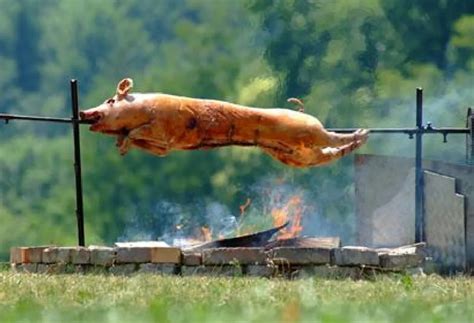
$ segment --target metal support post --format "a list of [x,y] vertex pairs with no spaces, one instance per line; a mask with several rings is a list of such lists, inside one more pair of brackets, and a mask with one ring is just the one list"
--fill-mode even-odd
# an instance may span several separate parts
[[72,79],[70,82],[71,87],[72,113],[73,140],[74,142],[74,168],[75,172],[76,194],[76,215],[77,219],[78,239],[78,246],[85,246],[84,223],[83,198],[82,185],[81,162],[80,142],[79,119],[78,87],[77,80]]
[[418,130],[416,134],[416,144],[415,151],[416,149],[415,166],[415,242],[420,242],[424,241],[424,230],[423,189],[423,177],[422,154],[423,119],[423,92],[422,88],[416,88],[416,127]]

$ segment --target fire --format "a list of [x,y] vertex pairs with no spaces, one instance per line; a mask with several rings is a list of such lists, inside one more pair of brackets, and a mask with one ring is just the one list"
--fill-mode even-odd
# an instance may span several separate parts
[[271,214],[273,219],[273,223],[275,227],[280,226],[289,221],[290,221],[289,227],[287,227],[281,230],[277,238],[279,240],[283,239],[287,239],[296,237],[300,234],[303,229],[301,224],[301,220],[303,212],[302,199],[298,196],[292,196],[284,206],[280,208],[276,208],[276,207],[271,210]]
[[204,227],[201,227],[201,233],[202,241],[207,242],[212,240],[212,230],[210,228],[206,227],[202,226]]
[[243,214],[244,216],[246,210],[250,205],[252,201],[250,198],[247,198],[245,203],[244,204],[239,206],[240,212],[240,216],[243,217]]

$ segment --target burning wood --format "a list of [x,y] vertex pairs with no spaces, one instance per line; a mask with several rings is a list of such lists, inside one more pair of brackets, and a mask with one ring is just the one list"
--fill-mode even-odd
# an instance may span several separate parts
[[270,240],[274,234],[281,230],[288,225],[288,221],[282,225],[275,227],[271,229],[247,235],[231,238],[216,240],[199,244],[198,245],[190,246],[184,250],[188,252],[193,251],[198,251],[211,248],[219,248],[226,247],[230,248],[235,247],[262,247],[266,245]]
[[116,136],[118,149],[123,156],[132,146],[163,157],[173,150],[183,150],[206,149],[231,145],[250,146],[257,146],[281,162],[294,167],[306,167],[327,164],[340,158],[363,145],[368,137],[368,131],[360,129],[351,134],[339,134],[327,131],[318,119],[305,113],[283,109],[265,109],[248,107],[222,101],[198,99],[155,93],[130,93],[134,82],[130,79],[123,79],[118,85],[116,95],[97,107],[81,112],[81,119],[92,123],[90,130]]

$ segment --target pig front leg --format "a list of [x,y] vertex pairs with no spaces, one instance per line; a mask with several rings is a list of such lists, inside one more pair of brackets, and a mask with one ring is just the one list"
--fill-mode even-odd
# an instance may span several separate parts
[[131,143],[129,137],[129,132],[127,131],[122,131],[121,133],[117,135],[116,144],[117,148],[118,146],[119,151],[122,156],[126,154],[130,148]]
[[158,145],[157,145],[153,142],[141,139],[136,139],[138,140],[131,140],[131,145],[135,146],[149,153],[162,157],[167,155],[168,154],[168,150]]
[[152,153],[156,155],[163,156],[168,153],[168,149],[165,148],[158,142],[153,138],[153,128],[150,124],[146,124],[130,131],[122,134],[118,136],[116,144],[119,149],[119,151],[122,156],[126,154],[132,146],[134,146]]

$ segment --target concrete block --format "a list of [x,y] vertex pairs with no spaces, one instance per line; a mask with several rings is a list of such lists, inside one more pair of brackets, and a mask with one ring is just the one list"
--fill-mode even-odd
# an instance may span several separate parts
[[376,250],[370,248],[362,247],[352,247],[348,246],[332,250],[332,257],[331,261],[333,265],[342,266],[358,266],[362,265],[367,266],[379,266],[379,256]]
[[10,263],[13,264],[19,264],[23,263],[23,254],[22,247],[14,247],[10,248]]
[[241,267],[235,266],[181,266],[181,274],[184,276],[191,276],[198,275],[196,276],[226,277],[238,277],[243,276],[243,272]]
[[250,264],[266,264],[267,256],[262,248],[215,248],[203,250],[202,255],[202,260],[204,265],[214,265],[237,264],[243,265]]
[[182,264],[188,266],[198,266],[202,264],[202,257],[201,253],[183,253],[182,258]]
[[359,279],[363,277],[364,273],[364,269],[356,267],[341,267],[335,266],[324,265],[320,266],[304,266],[298,269],[293,275],[294,278],[305,278],[328,279],[347,279],[345,278]]
[[245,267],[245,274],[246,276],[257,277],[272,277],[274,273],[274,267],[269,265],[248,265],[246,266]]
[[179,266],[174,264],[166,263],[162,263],[164,264],[159,264],[161,267],[161,274],[166,275],[175,275],[180,274],[181,266]]
[[180,267],[174,264],[164,263],[163,264],[157,263],[145,263],[139,265],[138,273],[149,273],[165,275],[175,275],[179,273],[179,271]]
[[182,266],[181,267],[181,275],[184,276],[204,275],[204,274],[206,270],[204,266],[192,266],[184,265]]
[[314,264],[326,264],[330,263],[330,249],[324,248],[309,248],[287,247],[278,247],[280,248],[275,248],[268,252],[269,257],[273,263],[278,265],[283,264],[299,265]]
[[84,247],[78,247],[72,250],[71,251],[71,262],[74,264],[89,264],[90,262],[91,251],[88,249]]
[[113,274],[114,275],[129,275],[136,272],[137,266],[137,264],[133,263],[130,263],[126,264],[118,264],[114,265],[109,268],[109,273]]
[[163,263],[180,264],[181,262],[181,250],[180,248],[172,247],[155,247],[151,248],[151,262],[154,263]]
[[142,263],[144,264],[140,264],[137,273],[148,273],[159,274],[161,273],[161,269],[160,264],[146,263]]
[[43,250],[42,257],[42,262],[47,264],[52,263],[56,263],[57,261],[57,257],[58,251],[57,247],[51,247]]
[[58,263],[71,263],[71,258],[73,250],[75,250],[75,247],[58,247],[56,248],[57,250],[56,259]]
[[121,247],[116,249],[117,254],[116,259],[116,263],[149,263],[151,260],[151,248],[145,247]]
[[11,248],[10,257],[10,261],[13,263],[42,263],[42,256],[43,250],[52,246],[40,246],[38,247],[15,247]]
[[380,266],[385,269],[396,270],[401,270],[414,267],[418,267],[422,264],[424,259],[422,255],[416,254],[383,254],[379,256],[380,262]]
[[106,266],[110,266],[114,264],[116,255],[116,252],[114,248],[106,247],[89,247],[91,255],[90,256],[91,258],[90,263],[94,265]]
[[46,268],[42,270],[46,270],[45,274],[70,274],[75,272],[75,270],[74,265],[70,264],[67,264],[63,262],[58,262],[60,263],[49,264],[45,265]]
[[36,273],[38,264],[36,263],[31,263],[19,264],[13,263],[11,268],[12,268],[13,271],[19,273]]
[[45,249],[44,248],[42,255],[42,262],[45,263],[70,263],[71,261],[71,254],[75,247],[50,247]]
[[37,273],[42,274],[47,274],[48,272],[49,264],[39,263],[41,264],[37,264]]

